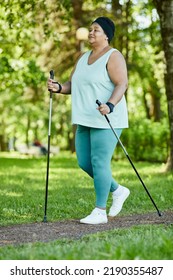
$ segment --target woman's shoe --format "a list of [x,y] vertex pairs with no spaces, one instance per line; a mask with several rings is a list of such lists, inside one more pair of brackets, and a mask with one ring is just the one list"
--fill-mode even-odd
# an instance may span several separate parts
[[91,214],[84,218],[80,220],[80,223],[89,224],[102,224],[107,223],[108,220],[107,217],[106,213],[103,213],[103,210],[99,209],[100,208],[95,208],[91,213]]
[[121,211],[123,204],[129,195],[130,193],[129,189],[123,186],[119,186],[117,190],[116,190],[112,193],[113,201],[113,202],[108,215],[110,217],[114,217]]

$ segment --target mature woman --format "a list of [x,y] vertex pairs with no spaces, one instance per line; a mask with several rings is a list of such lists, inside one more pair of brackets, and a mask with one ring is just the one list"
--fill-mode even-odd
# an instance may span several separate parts
[[[48,81],[48,88],[55,92],[65,94],[72,94],[72,123],[77,125],[76,137],[75,140],[77,157],[79,166],[88,174],[93,178],[96,197],[95,207],[91,214],[80,220],[81,223],[92,224],[96,224],[107,223],[108,220],[106,210],[107,199],[110,191],[112,194],[113,201],[108,216],[113,217],[117,215],[121,210],[124,202],[130,194],[129,189],[120,185],[112,178],[111,165],[111,160],[117,141],[103,115],[110,114],[109,119],[117,134],[120,138],[123,128],[128,128],[128,119],[126,102],[124,94],[127,88],[128,81],[126,63],[121,53],[116,49],[112,48],[109,44],[114,35],[115,27],[113,22],[108,17],[98,17],[90,26],[88,39],[92,50],[88,51],[82,55],[76,64],[71,75],[71,79],[62,85],[50,79]],[[96,105],[97,98],[102,103],[98,108]]]

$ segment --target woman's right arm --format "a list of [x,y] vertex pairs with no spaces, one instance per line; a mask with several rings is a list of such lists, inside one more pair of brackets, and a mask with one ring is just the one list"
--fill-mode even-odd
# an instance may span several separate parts
[[62,94],[71,94],[71,81],[68,81],[61,85],[62,87],[61,91],[59,92]]
[[49,90],[50,90],[54,93],[69,94],[71,94],[71,81],[68,81],[63,84],[56,83],[55,80],[49,78],[47,82],[48,91]]
[[76,63],[72,71],[70,76],[70,80],[61,85],[62,87],[62,89],[60,93],[65,94],[71,94],[71,81],[74,71],[75,73],[76,64],[78,63]]
[[[74,71],[75,73],[76,66],[78,61],[77,61],[74,67],[70,76],[70,80],[62,84],[58,83],[57,84],[55,80],[49,78],[47,82],[48,91],[49,90],[50,90],[55,93],[58,91],[60,91],[57,93],[66,94],[71,94],[71,81]],[[77,59],[79,60],[82,55],[79,55],[81,56]]]

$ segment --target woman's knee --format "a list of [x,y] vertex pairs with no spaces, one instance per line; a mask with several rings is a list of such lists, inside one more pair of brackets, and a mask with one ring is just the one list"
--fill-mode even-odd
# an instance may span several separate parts
[[78,164],[80,168],[92,177],[93,177],[92,166],[91,167],[91,162],[81,159],[78,159]]
[[109,170],[110,168],[110,166],[111,158],[106,157],[106,154],[105,157],[102,157],[98,155],[92,155],[91,160],[91,162],[93,169],[104,170],[108,168]]

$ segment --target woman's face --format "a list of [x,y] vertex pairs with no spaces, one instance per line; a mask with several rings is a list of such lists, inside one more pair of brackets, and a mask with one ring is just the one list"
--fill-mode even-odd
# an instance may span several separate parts
[[105,41],[107,37],[107,36],[104,32],[100,25],[96,23],[94,23],[90,26],[89,31],[88,39],[90,44],[99,43],[101,43],[102,41],[106,42]]

